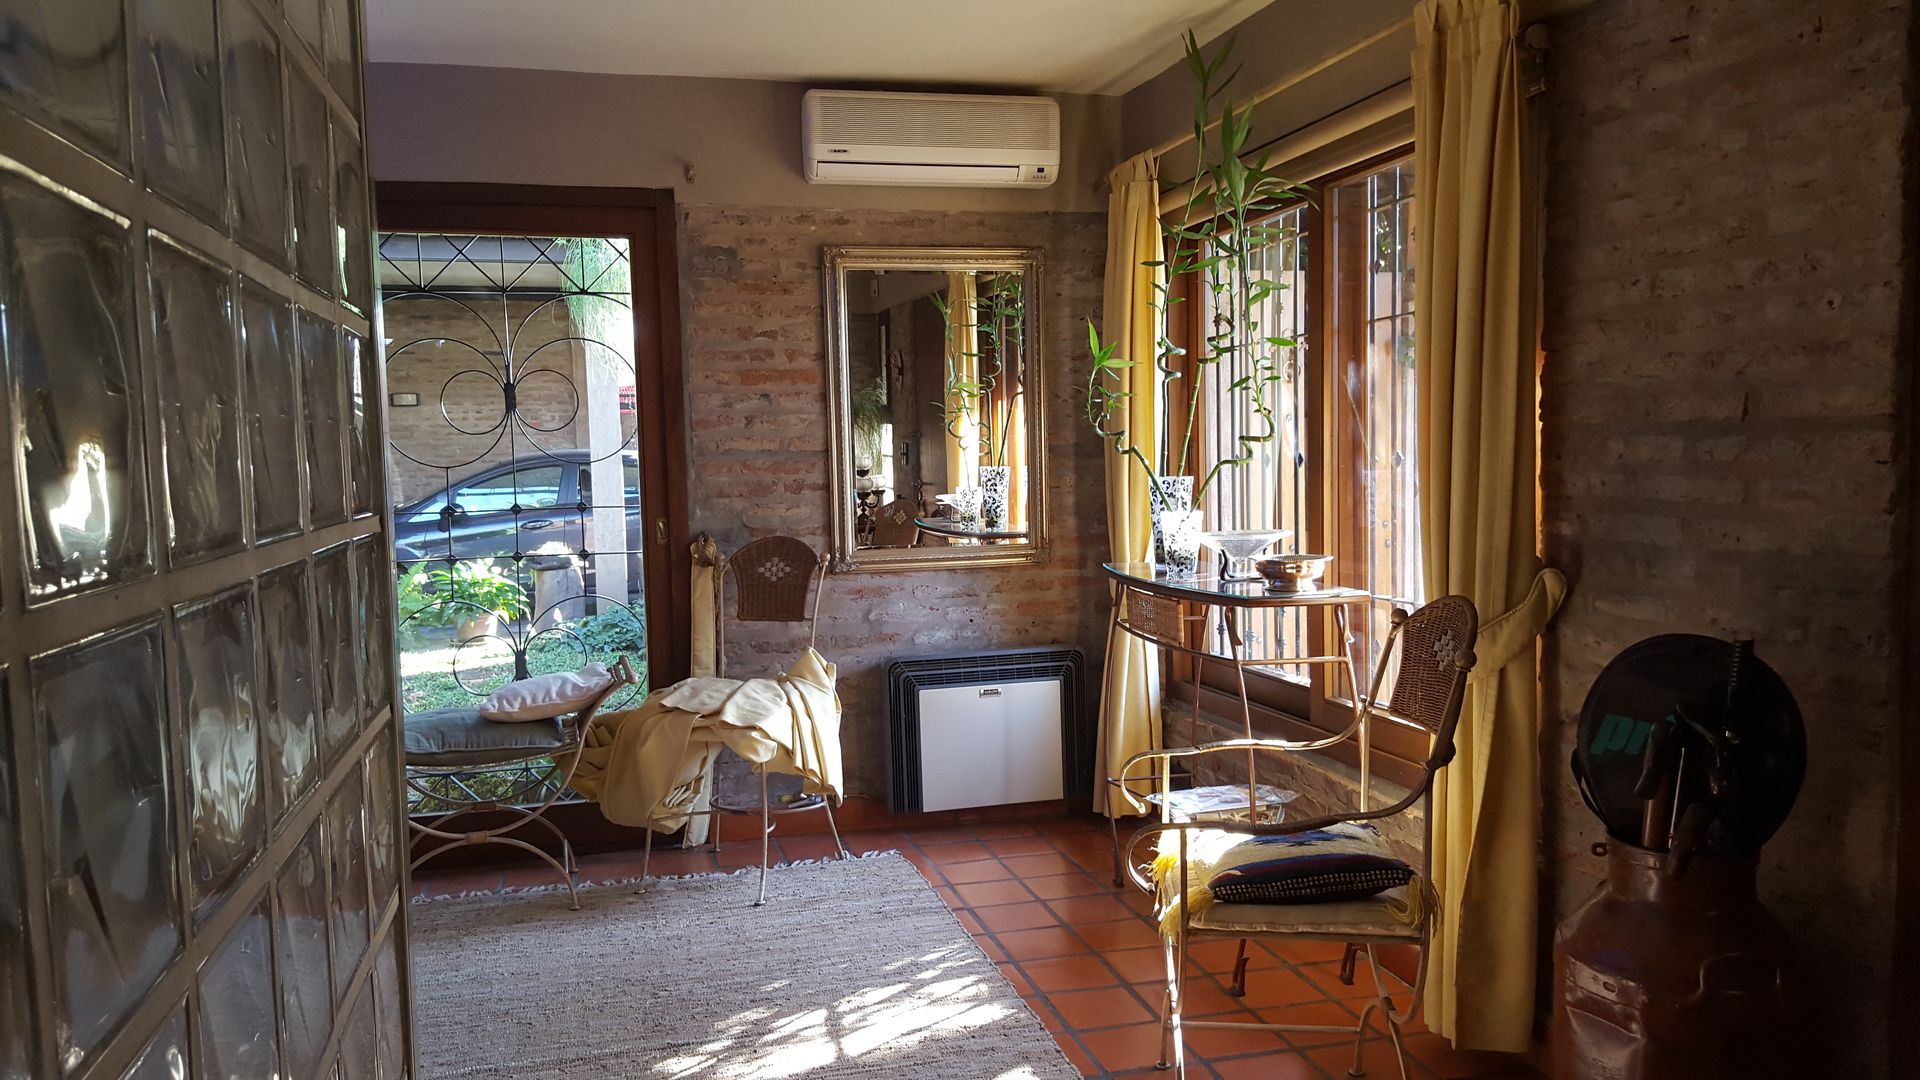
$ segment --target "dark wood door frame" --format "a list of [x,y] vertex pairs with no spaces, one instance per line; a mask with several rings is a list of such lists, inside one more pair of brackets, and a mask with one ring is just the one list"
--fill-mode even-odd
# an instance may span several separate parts
[[691,571],[685,374],[681,332],[675,207],[670,190],[421,182],[380,182],[375,185],[376,229],[409,232],[619,237],[632,241],[631,279],[635,327],[634,350],[642,504],[646,519],[645,543],[662,549],[663,557],[645,559],[649,684],[662,687],[688,676],[690,668]]

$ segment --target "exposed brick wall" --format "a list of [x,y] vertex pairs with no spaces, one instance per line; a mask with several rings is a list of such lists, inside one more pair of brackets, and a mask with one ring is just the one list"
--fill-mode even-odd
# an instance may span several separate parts
[[1830,1044],[1833,1075],[1882,1075],[1886,1068],[1882,1005],[1889,978],[1900,633],[1906,457],[1904,322],[1914,269],[1905,231],[1912,5],[1878,0],[1609,0],[1555,25],[1549,76],[1543,479],[1547,562],[1568,571],[1574,589],[1548,641],[1544,740],[1548,922],[1589,895],[1602,867],[1587,849],[1602,833],[1575,793],[1565,764],[1581,699],[1606,660],[1634,640],[1668,631],[1748,634],[1794,690],[1809,726],[1811,766],[1795,815],[1765,852],[1761,890],[1800,948],[1811,990],[1802,1034]]
[[[825,550],[829,505],[821,248],[830,244],[1037,246],[1045,248],[1042,339],[1047,404],[1046,459],[1051,560],[1037,566],[828,575],[818,640],[823,654],[840,665],[842,740],[850,792],[884,796],[888,755],[882,668],[893,657],[1060,643],[1081,646],[1097,676],[1106,608],[1097,569],[1106,549],[1101,445],[1084,422],[1078,402],[1088,318],[1098,319],[1104,260],[1104,214],[848,211],[700,205],[680,208],[683,318],[689,379],[690,493],[694,531],[710,531],[727,551],[756,536],[786,532]],[[742,624],[730,619],[725,629],[730,674],[763,674],[783,667],[805,639],[775,624]]]

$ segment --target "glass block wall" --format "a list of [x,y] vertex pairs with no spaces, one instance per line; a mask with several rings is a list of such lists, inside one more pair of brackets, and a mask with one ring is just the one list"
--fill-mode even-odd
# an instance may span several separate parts
[[410,1074],[398,750],[393,733],[392,582],[388,567],[381,373],[375,363],[370,206],[362,130],[363,71],[359,0],[0,0],[0,437],[9,459],[0,473],[0,1079],[397,1080]]

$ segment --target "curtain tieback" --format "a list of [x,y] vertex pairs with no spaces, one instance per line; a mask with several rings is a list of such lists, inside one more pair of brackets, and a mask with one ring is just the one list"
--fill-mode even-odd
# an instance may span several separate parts
[[1508,665],[1523,655],[1531,655],[1535,639],[1547,628],[1564,599],[1568,584],[1564,575],[1556,569],[1544,568],[1537,574],[1527,594],[1519,604],[1480,627],[1475,649],[1479,660],[1469,678],[1469,683],[1482,682],[1496,677]]

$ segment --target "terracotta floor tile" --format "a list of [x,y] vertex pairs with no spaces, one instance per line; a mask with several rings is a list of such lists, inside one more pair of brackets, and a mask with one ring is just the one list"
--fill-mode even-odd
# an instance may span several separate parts
[[1102,954],[1126,982],[1137,983],[1151,982],[1157,986],[1164,983],[1165,973],[1165,963],[1163,951],[1159,946],[1111,951]]
[[495,892],[499,890],[503,874],[501,870],[493,868],[476,868],[433,872],[420,894],[429,897],[443,897]]
[[1087,989],[1117,985],[1114,975],[1108,967],[1090,953],[1020,962],[1020,968],[1036,988],[1049,995],[1064,991]]
[[1071,1036],[1064,1033],[1057,1033],[1056,1040],[1072,1064],[1079,1069],[1083,1077],[1098,1076],[1102,1070]]
[[1054,847],[1062,852],[1077,851],[1095,851],[1110,855],[1112,847],[1112,839],[1105,831],[1097,832],[1074,832],[1059,834],[1050,834],[1048,838]]
[[1156,946],[1161,942],[1158,933],[1143,920],[1132,920],[1076,925],[1075,930],[1094,949],[1100,951],[1115,951]]
[[1521,1055],[1457,1050],[1443,1037],[1425,1032],[1404,1036],[1404,1042],[1410,1055],[1444,1080],[1463,1080],[1467,1078],[1505,1076],[1528,1070],[1528,1064]]
[[962,926],[972,935],[979,936],[986,934],[987,929],[973,912],[965,909],[957,909],[953,913]]
[[[1269,1007],[1258,1010],[1262,1019],[1270,1023],[1315,1025],[1324,1026],[1353,1025],[1357,1020],[1357,1015],[1339,1004],[1330,1001],[1293,1006]],[[1307,1047],[1341,1043],[1351,1044],[1352,1035],[1335,1032],[1287,1032],[1284,1037],[1295,1047]]]
[[[1207,1058],[1255,1053],[1278,1053],[1290,1049],[1279,1033],[1250,1027],[1238,1030],[1192,1027],[1183,1028],[1186,1043],[1191,1050]],[[1257,1017],[1243,1013],[1194,1018],[1199,1020],[1237,1022],[1242,1019],[1257,1022]]]
[[1018,837],[1034,837],[1038,835],[1034,827],[1028,823],[1016,821],[985,823],[973,828],[975,838],[986,841]]
[[1277,967],[1269,969],[1249,971],[1244,996],[1240,999],[1245,1006],[1258,1010],[1278,1006],[1320,1002],[1325,1000],[1321,991],[1289,969]]
[[849,850],[859,854],[881,851],[898,850],[910,843],[903,835],[897,832],[854,832],[842,834],[844,841]]
[[1012,874],[1000,861],[993,859],[941,864],[937,868],[948,881],[957,884],[1004,880],[1011,878]]
[[1209,1063],[1221,1080],[1323,1080],[1324,1074],[1313,1063],[1296,1053],[1266,1054],[1223,1060],[1211,1059]]
[[1110,894],[1102,894],[1050,899],[1048,905],[1063,923],[1074,924],[1102,922],[1124,919],[1137,919],[1137,914],[1123,902]]
[[1030,902],[1035,898],[1019,881],[1004,880],[957,884],[952,887],[962,902],[975,908],[1004,904]]
[[1082,1033],[1080,1038],[1099,1065],[1112,1072],[1151,1067],[1158,1061],[1162,1035],[1158,1021]]
[[1037,854],[1053,854],[1055,850],[1046,838],[1035,835],[1017,835],[1001,838],[986,839],[982,841],[993,854],[1002,857]]
[[1075,872],[1081,868],[1068,858],[1056,853],[1010,856],[1003,860],[1015,876],[1023,878],[1065,874]]
[[1074,896],[1089,896],[1110,893],[1107,885],[1089,875],[1078,871],[1067,874],[1022,878],[1023,882],[1035,895],[1048,900]]
[[[1301,975],[1327,995],[1337,1000],[1351,1000],[1372,998],[1377,993],[1374,978],[1363,958],[1356,968],[1353,985],[1349,986],[1339,981],[1339,965],[1322,963],[1303,966],[1298,969]],[[1386,990],[1390,993],[1403,993],[1405,988],[1390,974],[1384,970],[1380,973],[1387,982]]]
[[926,856],[935,863],[943,865],[990,858],[992,856],[980,842],[968,840],[959,842],[938,844],[930,847],[923,845],[921,849]]
[[1059,926],[1054,912],[1045,905],[1038,902],[1029,902],[981,907],[976,913],[981,923],[996,933]]
[[1126,987],[1110,987],[1081,991],[1061,992],[1048,995],[1048,999],[1066,1023],[1077,1030],[1084,1031],[1144,1022],[1157,1019],[1153,1013]]
[[1086,946],[1068,930],[1056,926],[1010,931],[996,934],[996,939],[1009,955],[1022,961],[1088,954]]
[[[1399,1065],[1391,1043],[1382,1036],[1365,1042],[1362,1048],[1362,1066],[1368,1077],[1394,1078],[1399,1076]],[[1331,1075],[1344,1078],[1354,1062],[1352,1039],[1348,1038],[1337,1044],[1303,1050],[1303,1054]],[[1424,1080],[1432,1075],[1409,1054],[1409,1071],[1414,1080]]]
[[1010,962],[1012,959],[1000,945],[989,936],[977,936],[973,939],[987,957],[997,963]]
[[1034,997],[1040,993],[1020,970],[1017,964],[1012,962],[1000,962],[995,965],[1001,975],[1013,986],[1017,994],[1024,998]]
[[1302,965],[1324,961],[1338,961],[1343,957],[1345,949],[1344,943],[1307,939],[1288,941],[1269,939],[1261,942],[1264,947],[1272,951],[1281,958],[1296,965]]
[[808,860],[833,859],[839,857],[839,851],[830,835],[787,836],[779,840],[778,847],[786,862],[793,862]]

